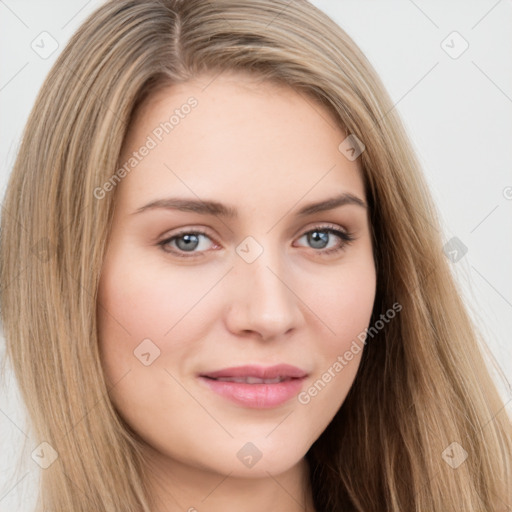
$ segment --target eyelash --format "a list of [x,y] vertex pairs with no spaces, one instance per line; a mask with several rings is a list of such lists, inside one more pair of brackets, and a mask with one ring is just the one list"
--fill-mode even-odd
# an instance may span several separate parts
[[[342,241],[340,245],[336,247],[328,249],[312,250],[321,256],[328,256],[342,251],[355,240],[353,234],[339,229],[335,226],[331,225],[319,225],[303,233],[299,238],[314,232],[319,231],[333,234],[341,239]],[[203,253],[204,251],[197,253],[192,252],[188,254],[184,251],[174,249],[170,250],[166,249],[165,246],[174,240],[178,239],[184,235],[203,235],[216,243],[210,236],[208,233],[200,229],[196,229],[192,230],[183,230],[176,234],[157,243],[164,252],[173,254],[179,257],[188,258],[192,258]]]

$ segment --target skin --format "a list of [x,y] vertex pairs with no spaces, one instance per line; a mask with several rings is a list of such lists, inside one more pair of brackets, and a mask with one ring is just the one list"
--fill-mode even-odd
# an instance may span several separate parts
[[[289,363],[309,372],[301,390],[307,390],[334,364],[369,323],[375,296],[376,282],[368,210],[354,203],[300,217],[296,213],[301,207],[347,192],[366,202],[359,160],[349,161],[337,148],[346,135],[324,107],[285,86],[259,81],[245,74],[224,74],[218,77],[206,76],[162,90],[148,99],[131,125],[120,160],[124,163],[171,113],[193,95],[199,103],[117,184],[113,224],[100,280],[98,304],[100,351],[113,404],[143,443],[148,466],[147,477],[157,511],[313,511],[305,454],[339,409],[353,383],[361,357],[361,351],[305,405],[295,397],[279,407],[256,410],[238,405],[208,389],[197,377],[198,373],[247,364],[267,366]],[[162,208],[133,212],[153,200],[171,197],[215,200],[237,209],[237,219]],[[338,236],[321,231],[327,240],[327,249],[342,246],[342,250],[328,255],[305,234],[326,224],[352,234],[355,239],[347,246]],[[187,253],[183,238],[159,245],[183,229],[193,233],[198,227],[208,233]],[[144,339],[150,339],[161,352],[147,367],[133,353]],[[235,250],[250,235],[264,251],[250,264]],[[250,441],[263,455],[251,468],[243,464],[236,453]]]

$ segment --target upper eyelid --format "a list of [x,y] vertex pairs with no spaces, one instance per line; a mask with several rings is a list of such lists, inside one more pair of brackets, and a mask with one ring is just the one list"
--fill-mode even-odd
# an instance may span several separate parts
[[[315,229],[330,229],[348,232],[348,229],[340,225],[334,223],[326,222],[317,222],[306,228],[303,228],[297,232],[295,236],[303,235]],[[179,236],[183,234],[196,233],[203,234],[213,238],[217,238],[213,235],[210,235],[209,228],[187,227],[183,228],[176,228],[179,230],[175,233],[162,235],[161,239],[167,239]]]

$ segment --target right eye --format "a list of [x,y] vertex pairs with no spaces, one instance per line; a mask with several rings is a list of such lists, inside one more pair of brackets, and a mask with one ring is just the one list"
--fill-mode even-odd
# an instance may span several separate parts
[[[204,239],[211,240],[208,234],[200,230],[184,230],[159,242],[158,244],[165,252],[174,254],[180,257],[193,257],[205,252],[208,250],[208,244]],[[196,251],[197,248],[201,249]]]

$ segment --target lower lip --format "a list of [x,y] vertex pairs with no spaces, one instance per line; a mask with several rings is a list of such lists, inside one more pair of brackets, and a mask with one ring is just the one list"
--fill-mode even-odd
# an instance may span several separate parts
[[242,406],[257,409],[265,409],[277,407],[285,403],[298,394],[303,384],[303,378],[296,378],[278,383],[270,384],[251,384],[221,381],[200,376],[200,380],[204,382],[208,387],[216,393]]

